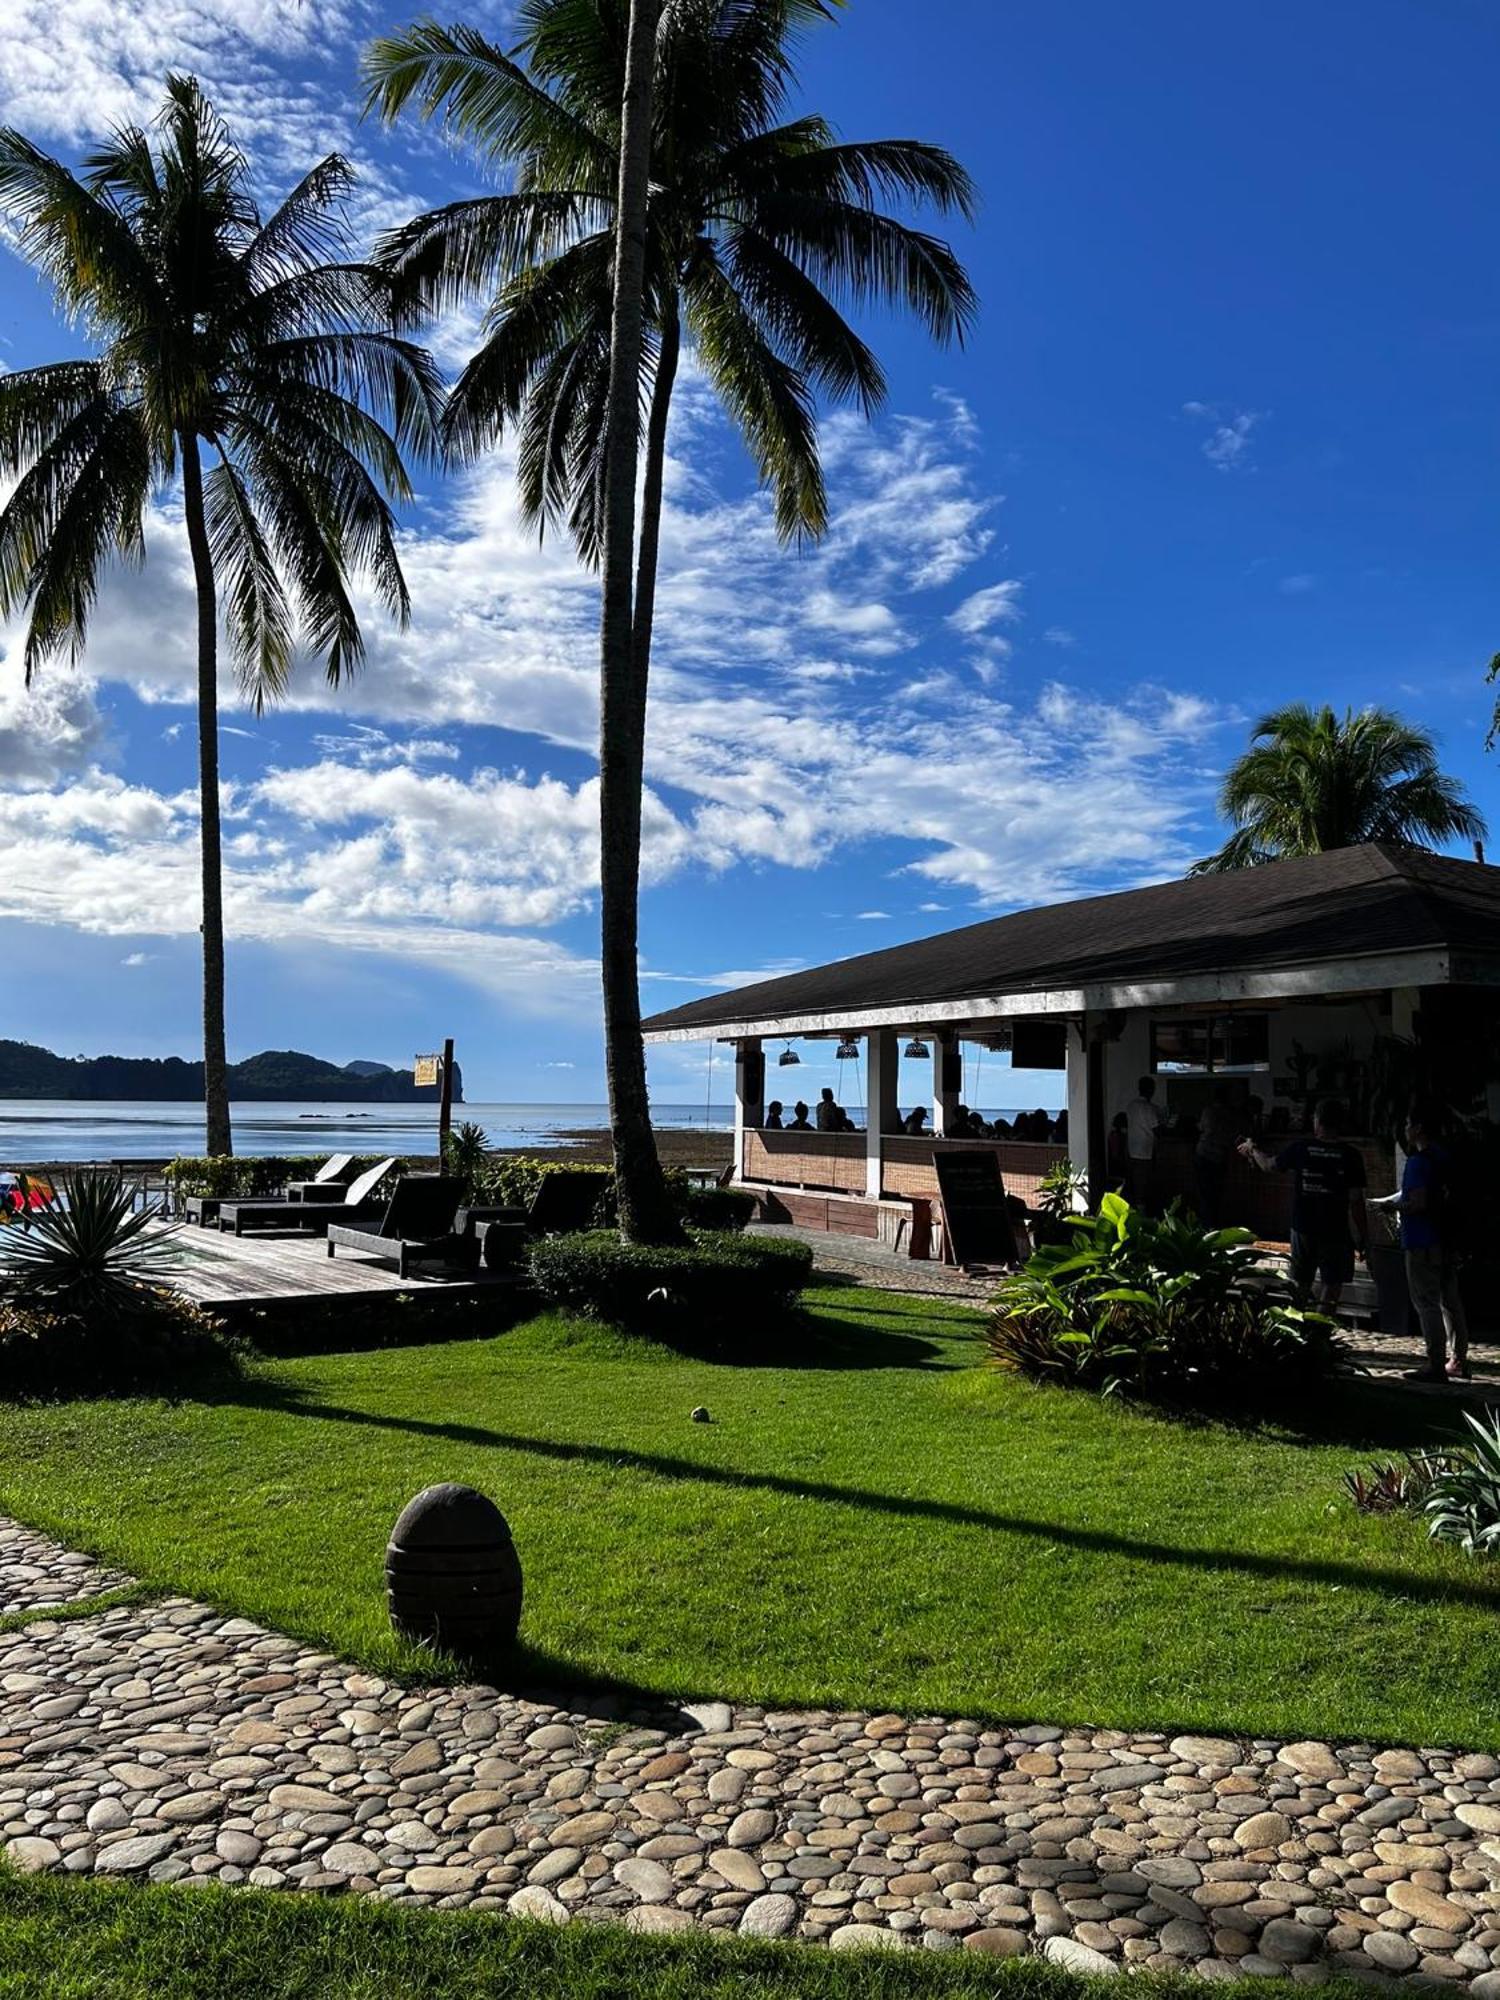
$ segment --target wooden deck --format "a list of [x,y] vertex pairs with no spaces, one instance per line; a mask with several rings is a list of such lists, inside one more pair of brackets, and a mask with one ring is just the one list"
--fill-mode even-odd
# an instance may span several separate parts
[[173,1291],[206,1308],[295,1303],[355,1296],[438,1293],[448,1296],[513,1288],[517,1280],[509,1273],[458,1273],[434,1265],[401,1279],[394,1267],[342,1248],[330,1259],[323,1238],[289,1234],[234,1235],[189,1225],[173,1231],[179,1260],[167,1280]]

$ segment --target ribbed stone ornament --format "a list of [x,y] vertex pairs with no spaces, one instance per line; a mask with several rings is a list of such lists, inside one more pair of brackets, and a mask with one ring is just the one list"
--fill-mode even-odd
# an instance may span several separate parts
[[477,1490],[454,1482],[426,1488],[407,1505],[395,1524],[386,1553],[387,1596],[392,1623],[401,1636],[472,1661],[489,1661],[514,1643],[521,1615],[523,1583],[520,1561],[507,1522],[497,1506]]

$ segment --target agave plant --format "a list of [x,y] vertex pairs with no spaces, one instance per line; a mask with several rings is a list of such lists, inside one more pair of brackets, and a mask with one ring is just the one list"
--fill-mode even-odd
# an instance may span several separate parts
[[1472,1436],[1449,1452],[1445,1465],[1433,1481],[1424,1505],[1431,1539],[1455,1542],[1469,1554],[1488,1554],[1500,1549],[1500,1412],[1490,1410],[1484,1419],[1466,1411],[1463,1416]]
[[154,1210],[136,1209],[134,1191],[119,1173],[62,1175],[59,1199],[29,1216],[20,1227],[8,1229],[0,1240],[0,1294],[77,1313],[124,1313],[140,1307],[152,1288],[164,1280],[181,1254],[172,1228],[163,1228]]
[[1355,1469],[1345,1473],[1343,1484],[1357,1511],[1372,1514],[1397,1512],[1424,1504],[1435,1482],[1448,1464],[1447,1454],[1411,1450],[1401,1459],[1374,1462],[1365,1470]]
[[485,1129],[476,1122],[465,1121],[446,1138],[442,1165],[445,1172],[461,1180],[466,1201],[472,1201],[480,1188],[485,1171],[491,1161],[491,1151]]

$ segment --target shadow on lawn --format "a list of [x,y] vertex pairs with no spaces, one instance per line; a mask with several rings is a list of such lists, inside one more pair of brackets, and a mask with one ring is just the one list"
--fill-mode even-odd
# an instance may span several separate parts
[[320,1402],[279,1384],[253,1387],[234,1400],[274,1408],[292,1416],[399,1431],[465,1445],[514,1451],[558,1462],[601,1466],[611,1471],[634,1470],[656,1477],[780,1494],[909,1519],[932,1520],[1167,1567],[1300,1582],[1381,1594],[1423,1603],[1472,1604],[1500,1610],[1500,1583],[1422,1577],[1409,1572],[1305,1558],[1265,1555],[1247,1550],[1172,1546],[1102,1529],[1070,1526],[921,1496],[892,1494],[727,1467],[616,1446],[527,1437],[478,1426],[383,1414]]

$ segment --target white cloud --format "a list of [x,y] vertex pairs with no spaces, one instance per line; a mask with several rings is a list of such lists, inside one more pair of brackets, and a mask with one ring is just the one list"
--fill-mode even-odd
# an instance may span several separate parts
[[890,921],[890,913],[879,909],[870,909],[856,912],[856,921]]
[[19,644],[7,648],[0,630],[0,784],[19,788],[50,785],[83,768],[104,750],[107,733],[95,699],[93,680],[63,667],[41,671],[29,689],[24,685]]
[[1077,644],[1076,636],[1066,628],[1054,625],[1045,629],[1042,635],[1045,644],[1064,650],[1073,648]]
[[1264,419],[1266,412],[1240,409],[1228,409],[1198,401],[1188,401],[1182,407],[1184,414],[1209,426],[1209,432],[1201,447],[1204,457],[1221,472],[1252,469],[1249,454],[1252,432]]
[[1305,595],[1315,590],[1317,581],[1316,577],[1309,573],[1299,573],[1285,576],[1278,582],[1278,589],[1281,594],[1291,596]]
[[950,627],[966,637],[977,638],[990,633],[996,625],[1017,623],[1022,616],[1019,599],[1023,586],[1019,580],[1011,579],[989,586],[970,595],[947,617],[946,622]]
[[143,951],[134,951],[124,956],[120,961],[123,966],[129,968],[138,968],[152,961],[157,955]]

